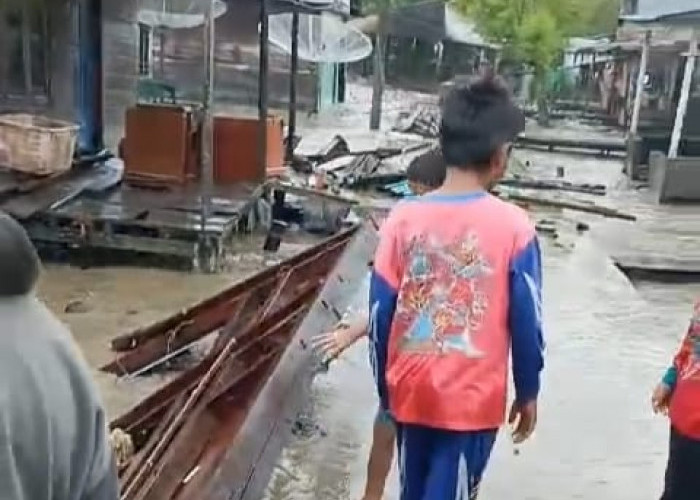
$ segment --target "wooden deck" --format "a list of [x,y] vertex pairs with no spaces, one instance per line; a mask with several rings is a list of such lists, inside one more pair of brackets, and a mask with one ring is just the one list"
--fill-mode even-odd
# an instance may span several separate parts
[[633,277],[677,281],[696,281],[700,279],[700,205],[659,205],[652,200],[652,194],[646,190],[631,190],[614,193],[612,200],[616,205],[637,216],[637,221],[633,223],[610,222],[600,233],[601,238],[611,257],[618,267]]
[[[203,267],[208,271],[213,271],[221,265],[229,239],[243,224],[247,224],[249,216],[260,191],[254,185],[239,185],[230,187],[220,187],[215,190],[211,206],[211,213],[202,232],[200,196],[196,188],[167,191],[147,190],[121,186],[107,191],[80,193],[64,203],[53,205],[44,210],[34,211],[23,222],[33,240],[41,247],[55,247],[71,249],[87,249],[167,256],[196,267]],[[206,239],[212,252],[202,260],[201,249],[202,234]]]

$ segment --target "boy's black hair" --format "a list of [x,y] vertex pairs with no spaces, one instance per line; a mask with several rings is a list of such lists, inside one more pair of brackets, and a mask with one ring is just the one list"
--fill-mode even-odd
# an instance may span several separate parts
[[525,126],[525,118],[523,113],[511,99],[510,93],[500,78],[489,74],[467,85],[453,90],[443,99],[440,138],[443,155],[447,164],[452,167],[481,170],[487,170],[491,158],[500,146],[515,139]]
[[418,183],[430,188],[436,189],[443,185],[446,175],[446,164],[440,148],[434,148],[420,155],[412,160],[407,170],[406,175],[408,181]]

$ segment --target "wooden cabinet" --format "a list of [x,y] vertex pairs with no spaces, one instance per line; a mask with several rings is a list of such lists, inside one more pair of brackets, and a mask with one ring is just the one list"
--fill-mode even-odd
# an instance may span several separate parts
[[[257,118],[245,118],[226,116],[216,116],[214,120],[214,176],[216,184],[230,184],[240,182],[251,182],[261,180],[258,175],[258,154],[259,122]],[[268,117],[267,125],[266,176],[278,175],[284,170],[283,121],[278,117]]]
[[178,106],[152,105],[139,105],[126,111],[126,135],[123,147],[126,181],[133,185],[181,185],[198,180],[200,147],[200,128],[197,114],[193,108]]

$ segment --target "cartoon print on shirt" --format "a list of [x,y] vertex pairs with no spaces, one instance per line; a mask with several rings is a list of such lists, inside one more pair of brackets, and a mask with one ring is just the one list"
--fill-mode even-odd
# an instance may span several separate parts
[[700,301],[694,305],[694,311],[689,328],[688,334],[684,342],[682,349],[686,351],[687,356],[685,366],[680,367],[679,377],[683,380],[695,380],[700,381]]
[[403,279],[402,291],[397,303],[396,320],[406,323],[406,333],[400,343],[400,350],[411,352],[433,353],[460,352],[470,357],[481,357],[482,353],[473,344],[473,335],[482,326],[488,307],[487,294],[482,290],[483,279],[490,274],[492,268],[480,250],[477,237],[470,233],[467,238],[443,244],[434,239],[423,236],[413,240],[409,246],[407,271]]

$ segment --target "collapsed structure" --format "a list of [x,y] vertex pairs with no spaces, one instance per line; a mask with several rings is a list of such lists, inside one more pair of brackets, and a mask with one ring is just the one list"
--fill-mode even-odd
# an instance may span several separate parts
[[212,341],[212,346],[203,359],[111,423],[111,428],[120,436],[128,435],[133,454],[121,463],[122,498],[126,500],[203,499],[260,499],[277,459],[309,394],[312,378],[323,364],[310,349],[312,337],[333,327],[348,307],[360,282],[365,278],[377,240],[376,230],[368,225],[353,225],[296,256],[163,321],[114,340],[112,347],[119,352],[115,360],[102,369],[122,375],[131,374],[156,365],[205,337]]

